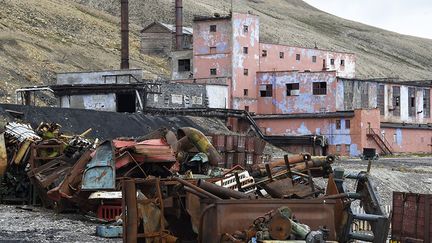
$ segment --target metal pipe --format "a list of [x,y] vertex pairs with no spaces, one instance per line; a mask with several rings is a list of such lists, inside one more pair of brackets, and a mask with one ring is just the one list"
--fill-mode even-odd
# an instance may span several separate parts
[[207,196],[203,194],[198,192],[193,189],[186,186],[184,186],[184,190],[187,192],[191,193],[201,198],[208,198]]
[[176,28],[176,37],[175,35],[176,50],[181,50],[182,48],[182,42],[183,30],[182,32],[183,24],[183,17],[182,8],[183,8],[182,4],[182,0],[175,0],[175,18],[176,24],[175,22]]
[[219,200],[221,200],[221,198],[198,187],[194,185],[187,181],[177,177],[173,177],[173,179],[187,187],[191,188],[198,192],[203,194],[212,199]]
[[121,0],[121,63],[120,68],[123,69],[129,69],[129,7],[128,0]]
[[198,187],[211,193],[218,196],[223,199],[228,199],[232,198],[239,199],[249,199],[252,197],[251,196],[244,193],[220,186],[217,185],[212,183],[207,182],[201,179],[199,179],[197,183]]
[[136,188],[135,182],[132,180],[124,180],[123,183],[123,193],[125,202],[126,210],[124,210],[124,216],[123,223],[124,221],[123,231],[125,234],[124,242],[131,243],[137,243],[138,227],[138,211],[137,207]]

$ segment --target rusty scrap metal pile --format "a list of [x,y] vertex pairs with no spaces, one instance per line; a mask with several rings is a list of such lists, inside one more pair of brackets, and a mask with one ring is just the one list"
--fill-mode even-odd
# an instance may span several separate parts
[[[0,140],[0,172],[2,177],[1,194],[3,202],[21,200],[34,204],[37,195],[44,207],[53,207],[56,211],[79,210],[86,213],[93,212],[101,221],[112,222],[123,230],[113,233],[107,228],[100,234],[108,237],[122,234],[125,242],[143,241],[150,242],[262,242],[269,240],[303,240],[307,242],[318,242],[333,241],[346,242],[356,239],[373,242],[384,242],[387,237],[389,221],[381,209],[374,187],[367,173],[345,175],[343,169],[332,169],[335,156],[313,157],[308,154],[287,155],[281,160],[271,160],[264,163],[261,158],[265,142],[255,137],[214,135],[212,139],[193,128],[182,128],[175,132],[163,128],[138,138],[119,138],[107,141],[102,141],[85,138],[90,129],[78,135],[68,136],[61,134],[61,125],[44,123],[34,130],[28,125],[20,123],[8,123]],[[371,222],[372,232],[365,234],[351,231],[356,220],[365,220]],[[355,215],[349,207],[354,200],[360,200],[367,214]],[[349,192],[343,182],[350,179],[357,180],[355,192]],[[315,183],[314,178],[327,178],[327,188],[322,188]],[[254,150],[250,160],[245,157],[244,149],[248,146]]]

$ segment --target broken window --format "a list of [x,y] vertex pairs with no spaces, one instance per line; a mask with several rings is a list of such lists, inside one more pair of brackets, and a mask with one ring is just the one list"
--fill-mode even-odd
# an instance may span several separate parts
[[272,97],[272,84],[265,84],[260,86],[260,96],[263,97]]
[[314,82],[313,85],[313,95],[326,95],[326,82]]
[[350,144],[345,144],[345,152],[349,153],[350,151]]
[[385,86],[383,85],[378,85],[377,100],[377,107],[379,108],[381,116],[382,115],[384,115],[384,90]]
[[286,96],[294,96],[299,95],[299,83],[289,83],[291,84],[286,84]]
[[393,86],[392,88],[393,93],[393,97],[392,101],[393,105],[393,115],[396,116],[400,116],[400,87],[398,86]]
[[312,56],[312,62],[315,63],[317,62],[317,57],[316,56]]
[[430,89],[424,89],[423,92],[423,114],[424,118],[430,118]]
[[265,57],[267,56],[267,50],[262,50],[262,56]]
[[216,32],[217,28],[216,30],[216,25],[210,25],[210,32]]
[[216,68],[212,68],[211,70],[210,68],[210,75],[217,75],[217,69]]
[[330,60],[331,65],[335,65],[335,60],[333,59]]
[[296,54],[296,60],[299,61],[300,61],[301,56],[299,55],[301,54]]
[[128,92],[126,93],[116,93],[116,102],[117,112],[125,112],[132,113],[136,112],[136,93],[134,92]]
[[247,76],[248,76],[248,69],[244,69],[244,75]]
[[280,52],[279,55],[279,56],[282,60],[284,57],[284,52]]
[[248,32],[248,27],[249,26],[245,25],[243,27],[243,32],[246,33]]
[[244,96],[248,96],[248,89],[244,89]]
[[178,71],[180,72],[191,71],[190,59],[182,59],[178,60]]
[[350,129],[350,120],[345,120],[345,129]]
[[341,66],[344,66],[345,64],[345,60],[342,59],[340,63]]
[[244,54],[248,54],[248,47],[243,47],[243,52]]
[[210,54],[215,54],[216,52],[216,47],[210,47]]
[[336,129],[339,130],[341,129],[341,120],[336,120]]
[[415,88],[409,87],[408,90],[408,97],[409,115],[411,117],[415,117],[416,115],[416,105]]

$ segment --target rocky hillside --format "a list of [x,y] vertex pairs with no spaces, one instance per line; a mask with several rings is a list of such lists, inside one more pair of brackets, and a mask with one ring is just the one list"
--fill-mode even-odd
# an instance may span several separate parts
[[[52,83],[56,72],[118,68],[120,56],[119,19],[120,0],[0,0],[0,102],[12,101],[14,89],[24,86]],[[360,77],[399,77],[403,79],[429,79],[432,72],[432,40],[402,35],[339,18],[316,9],[300,0],[240,0],[234,1],[234,11],[251,11],[261,17],[261,39],[266,42],[275,42],[292,45],[313,47],[315,42],[321,48],[356,52],[358,59],[357,71]],[[133,32],[131,36],[131,66],[144,69],[151,76],[169,76],[168,60],[158,57],[139,55],[139,29],[155,20],[173,23],[173,0],[130,0],[131,28]],[[228,13],[230,6],[230,0],[183,0],[186,24],[190,25],[194,15],[202,15],[216,13]]]
[[[60,72],[84,70],[93,70],[113,68],[119,68],[120,56],[119,18],[93,8],[70,1],[60,0],[0,0],[0,102],[14,102],[14,90],[20,87],[39,85],[55,82],[55,72]],[[168,76],[167,61],[161,58],[139,55],[139,25],[132,25],[131,44],[131,67],[142,68],[150,75]]]

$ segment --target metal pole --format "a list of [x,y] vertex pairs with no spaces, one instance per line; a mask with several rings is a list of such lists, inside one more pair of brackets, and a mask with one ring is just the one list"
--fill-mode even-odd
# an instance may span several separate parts
[[124,224],[123,228],[124,230],[124,242],[131,243],[137,243],[138,227],[138,214],[137,205],[136,190],[136,186],[134,180],[123,180],[123,196],[125,201],[124,218],[123,220]]

